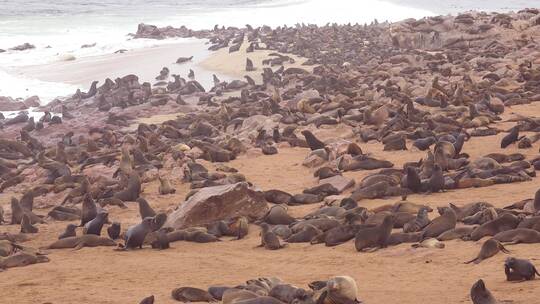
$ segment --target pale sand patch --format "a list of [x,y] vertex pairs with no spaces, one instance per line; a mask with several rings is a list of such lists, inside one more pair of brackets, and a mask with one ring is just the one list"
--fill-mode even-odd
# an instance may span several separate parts
[[[23,67],[16,70],[20,74],[43,81],[67,83],[80,86],[83,91],[87,89],[94,80],[99,80],[101,84],[107,78],[113,79],[130,74],[138,75],[140,82],[157,83],[155,78],[163,67],[168,67],[171,74],[177,74],[187,79],[188,69],[193,69],[197,79],[208,91],[213,85],[212,74],[216,73],[197,64],[211,54],[207,51],[208,46],[203,39],[184,42],[128,51],[124,53],[87,57],[69,61],[61,61],[43,65]],[[176,64],[176,60],[180,57],[189,57],[194,56],[192,61],[181,64]],[[227,75],[221,75],[217,71],[218,77],[228,80]]]
[[[262,61],[269,58],[268,55],[272,53],[280,53],[272,50],[256,50],[250,53],[245,52],[249,44],[246,40],[239,49],[241,50],[231,53],[230,54],[228,48],[223,48],[210,54],[209,56],[199,63],[199,66],[206,69],[215,71],[235,79],[240,79],[247,75],[253,78],[258,84],[263,80],[261,75],[263,68],[271,66],[269,65],[263,65]],[[298,67],[310,71],[314,70],[312,66],[305,66],[301,65],[308,59],[291,54],[281,54],[286,55],[294,59],[295,63],[285,63],[284,68],[293,67]],[[256,69],[257,70],[249,72],[245,71],[246,63],[247,58],[251,59]],[[273,66],[273,70],[277,69],[280,66]]]

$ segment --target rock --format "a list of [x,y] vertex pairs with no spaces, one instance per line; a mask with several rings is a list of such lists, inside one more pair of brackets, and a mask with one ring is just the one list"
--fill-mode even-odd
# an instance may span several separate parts
[[339,175],[335,175],[337,176],[330,177],[319,181],[319,185],[328,184],[332,185],[339,193],[341,193],[347,189],[352,187],[356,184],[355,183],[354,179],[349,178]]
[[12,48],[9,49],[11,50],[18,51],[22,51],[32,49],[36,48],[35,47],[35,46],[29,43],[24,43],[24,44],[16,46]]
[[302,162],[303,167],[304,166],[310,168],[314,168],[320,166],[326,162],[326,160],[315,154],[313,154],[309,156]]
[[237,216],[245,216],[251,219],[257,219],[262,217],[267,212],[268,207],[263,194],[250,189],[247,183],[241,182],[235,184],[202,188],[179,206],[177,210],[170,214],[164,227],[170,227],[176,229],[182,229],[188,227],[199,226],[220,220]]
[[39,107],[40,105],[40,100],[38,96],[32,96],[28,98],[23,102],[26,107]]
[[6,97],[0,96],[0,111],[19,111],[24,110],[28,108],[24,103],[20,101],[16,101],[9,97]]

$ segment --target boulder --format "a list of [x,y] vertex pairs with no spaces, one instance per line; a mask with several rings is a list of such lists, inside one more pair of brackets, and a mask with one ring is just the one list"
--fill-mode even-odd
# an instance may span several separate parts
[[181,229],[195,226],[199,226],[236,216],[245,216],[252,220],[260,218],[265,215],[268,209],[263,193],[252,190],[246,182],[242,182],[234,184],[202,188],[196,193],[189,197],[189,199],[180,205],[177,210],[170,214],[165,226],[175,229]]
[[319,180],[319,185],[328,184],[332,185],[339,193],[341,193],[347,189],[352,187],[356,184],[355,183],[354,179],[349,178],[339,175],[338,175],[324,179]]

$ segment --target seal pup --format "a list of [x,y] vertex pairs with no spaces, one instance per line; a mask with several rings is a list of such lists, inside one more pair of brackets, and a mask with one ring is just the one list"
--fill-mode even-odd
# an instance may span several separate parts
[[143,197],[139,197],[136,201],[138,203],[139,209],[139,213],[142,219],[149,217],[154,217],[156,216],[156,212],[151,208],[149,204]]
[[129,227],[125,235],[125,243],[123,247],[124,250],[133,249],[137,247],[141,249],[145,239],[146,235],[152,231],[152,222],[153,218],[147,217],[142,220],[140,224]]
[[267,223],[273,225],[289,225],[297,221],[296,220],[296,219],[290,216],[287,212],[286,206],[282,205],[273,205],[264,216],[262,220]]
[[413,248],[437,248],[441,249],[445,248],[445,244],[442,242],[441,242],[435,238],[427,238],[429,239],[425,239],[419,243],[413,244],[410,246]]
[[355,246],[356,250],[360,252],[368,249],[372,249],[376,250],[379,248],[385,248],[387,245],[387,241],[392,231],[394,223],[394,215],[387,215],[379,226],[367,228],[358,231],[355,237]]
[[473,303],[474,304],[498,304],[499,302],[495,299],[491,293],[486,287],[484,281],[481,279],[474,284],[473,285],[470,292],[470,296]]
[[120,236],[121,228],[121,224],[118,222],[113,222],[112,225],[107,228],[107,232],[109,237],[113,240],[115,240]]
[[77,225],[73,224],[68,224],[65,229],[65,231],[58,236],[58,239],[63,239],[69,237],[75,237],[76,235],[76,231]]
[[169,180],[160,176],[158,177],[160,182],[159,189],[158,189],[160,194],[163,195],[174,194],[176,191],[170,184]]
[[155,301],[154,295],[152,295],[150,296],[145,298],[138,304],[154,304],[154,299]]
[[57,249],[74,248],[78,250],[84,247],[110,246],[116,246],[117,244],[112,240],[108,238],[99,236],[92,234],[87,234],[85,235],[77,236],[73,237],[69,237],[58,240],[49,245],[42,248],[43,249]]
[[478,264],[484,260],[494,256],[495,255],[500,251],[504,253],[509,254],[510,252],[497,240],[493,238],[490,239],[484,242],[479,253],[476,258],[473,259],[463,263],[468,264],[472,262],[476,264]]
[[209,292],[201,289],[190,287],[181,287],[175,289],[171,292],[172,298],[178,301],[186,303],[197,302],[214,302],[216,301]]
[[100,236],[103,225],[108,221],[108,213],[103,211],[102,211],[97,214],[95,218],[90,221],[86,223],[83,229],[83,234],[92,234]]
[[267,223],[263,223],[260,225],[261,229],[261,244],[256,247],[263,247],[269,250],[277,250],[286,247],[287,244],[280,244],[279,240],[275,233],[271,231],[270,227]]
[[504,265],[505,267],[505,272],[508,281],[521,282],[527,280],[534,280],[536,275],[540,275],[534,265],[528,260],[515,258],[513,257],[508,257],[505,261]]
[[436,218],[423,229],[423,238],[436,238],[443,233],[451,229],[455,228],[457,221],[455,212],[449,207],[444,207],[442,215]]
[[324,149],[326,145],[321,141],[314,136],[313,133],[308,130],[304,130],[300,133],[304,136],[309,147],[312,151],[320,149]]
[[151,243],[151,247],[154,249],[158,249],[162,250],[170,248],[170,244],[169,240],[167,236],[167,233],[165,229],[161,229],[157,231],[156,232],[156,239]]
[[408,222],[403,225],[403,232],[406,233],[416,232],[420,231],[425,227],[431,222],[428,215],[428,208],[422,207],[421,207],[417,214],[416,218]]
[[81,215],[81,222],[80,226],[83,226],[90,221],[94,219],[97,215],[97,206],[89,193],[86,193],[83,199]]
[[36,233],[38,232],[38,228],[32,225],[30,218],[27,214],[23,214],[23,216],[21,222],[21,228],[20,232],[23,233]]
[[325,286],[320,290],[321,294],[317,302],[322,304],[341,303],[353,304],[357,304],[361,303],[358,299],[358,290],[356,282],[352,277],[346,276],[337,276],[332,278],[327,281]]

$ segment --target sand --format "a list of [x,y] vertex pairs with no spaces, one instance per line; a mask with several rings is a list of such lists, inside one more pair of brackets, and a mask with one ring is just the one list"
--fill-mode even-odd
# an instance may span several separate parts
[[[163,67],[168,67],[171,74],[177,74],[187,79],[190,68],[194,70],[197,79],[208,91],[213,85],[212,74],[217,73],[218,77],[228,80],[225,75],[220,75],[218,71],[203,68],[197,64],[204,60],[211,54],[205,40],[191,39],[181,43],[175,43],[146,48],[127,51],[123,53],[105,55],[99,56],[85,57],[71,61],[63,61],[42,65],[22,67],[16,71],[22,75],[49,82],[58,82],[76,85],[86,90],[95,79],[101,82],[107,78],[112,79],[130,74],[136,74],[141,82],[157,83],[155,78]],[[176,60],[180,57],[189,57],[194,56],[192,61],[181,64],[176,64]]]
[[[258,227],[252,225],[248,236],[244,240],[204,244],[181,242],[172,243],[172,249],[158,252],[149,248],[130,252],[118,252],[109,247],[59,250],[50,250],[50,262],[0,272],[1,303],[15,304],[38,303],[91,303],[95,304],[138,303],[142,298],[154,294],[158,304],[176,303],[169,295],[173,288],[183,286],[206,287],[213,284],[234,285],[259,276],[277,276],[286,281],[305,287],[308,282],[327,278],[334,275],[350,275],[358,281],[360,299],[370,304],[469,303],[469,289],[477,279],[483,278],[491,291],[499,300],[512,300],[514,304],[538,302],[539,280],[512,285],[505,281],[503,262],[507,255],[501,253],[477,265],[462,264],[476,256],[482,242],[447,241],[445,249],[412,249],[408,243],[371,253],[357,253],[352,242],[331,248],[322,245],[292,244],[284,250],[270,251],[254,247],[259,244]],[[301,148],[282,148],[277,155],[268,156],[245,154],[227,165],[236,168],[257,186],[264,190],[275,188],[296,193],[317,183],[312,170],[300,165],[309,150]],[[500,208],[517,201],[533,197],[539,186],[538,179],[532,181],[473,189],[453,190],[430,195],[411,195],[408,200],[436,207],[454,203],[458,205],[484,200]],[[538,142],[532,149],[520,150],[514,145],[504,150],[499,148],[501,135],[474,139],[465,143],[464,151],[470,154],[472,159],[493,152],[524,152],[529,158],[538,154]],[[175,176],[173,184],[177,190],[176,195],[158,196],[156,183],[144,184],[144,195],[156,210],[171,210],[181,202],[189,189],[188,184],[180,184],[180,176]],[[364,151],[389,160],[400,166],[405,162],[419,160],[425,153],[416,150],[384,152],[380,143],[360,144]],[[51,222],[46,225],[38,225],[40,233],[26,245],[41,246],[52,242],[68,222]],[[137,205],[130,203],[128,209],[109,207],[110,219],[121,222],[124,228],[139,221]],[[540,253],[537,245],[522,244],[508,247],[512,256],[530,259],[540,267]],[[497,127],[506,128],[512,124],[505,121],[515,113],[539,117],[540,113],[538,104],[509,107]],[[340,128],[325,127],[316,134],[326,140],[347,134]],[[398,198],[362,200],[359,204],[370,208],[396,202]],[[300,216],[318,208],[319,204],[290,208],[293,215]],[[345,172],[359,182],[369,171]],[[36,199],[36,205],[55,203],[59,198]],[[0,226],[0,231],[16,232],[19,226]],[[1,194],[0,201],[5,208],[11,194]],[[206,166],[213,168],[213,164],[202,162]],[[44,214],[44,210],[37,209],[37,214]]]
[[[248,75],[254,79],[258,84],[263,80],[261,75],[263,68],[271,66],[269,65],[263,65],[262,61],[269,58],[268,55],[277,52],[269,50],[256,50],[250,53],[245,52],[249,45],[246,40],[242,45],[239,51],[229,53],[228,48],[223,48],[213,53],[200,62],[199,66],[205,69],[212,70],[235,79],[242,79],[244,75]],[[294,59],[294,63],[285,63],[284,65],[285,69],[291,67],[297,67],[302,68],[308,71],[312,71],[313,66],[301,66],[307,60],[292,54],[281,54],[286,55]],[[246,63],[247,58],[251,59],[256,70],[249,72],[245,71]],[[278,67],[272,67],[275,71]]]

